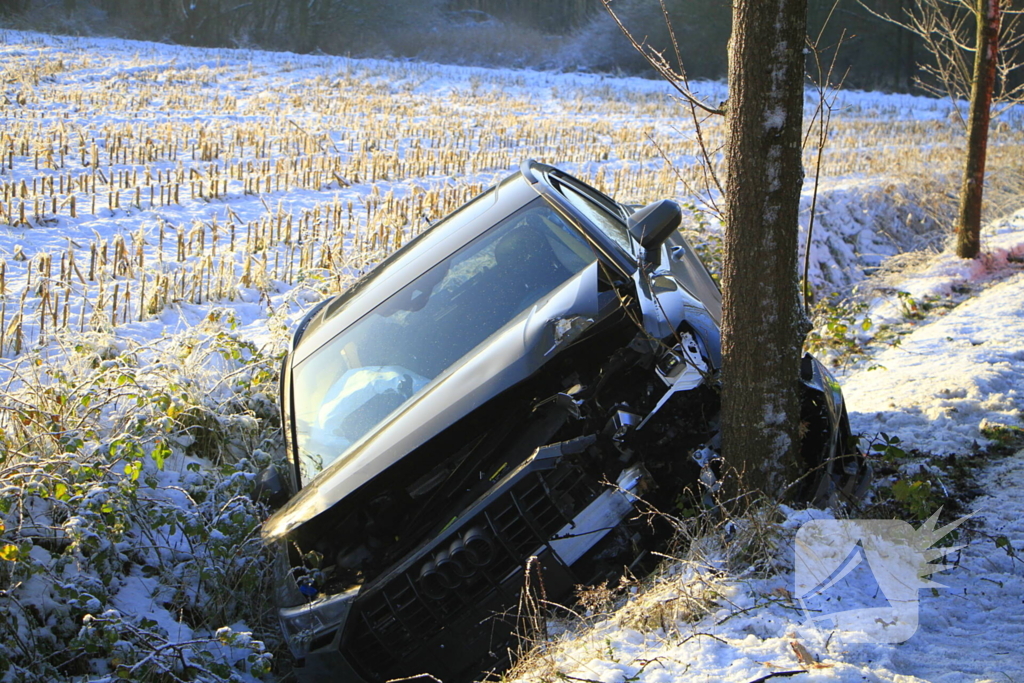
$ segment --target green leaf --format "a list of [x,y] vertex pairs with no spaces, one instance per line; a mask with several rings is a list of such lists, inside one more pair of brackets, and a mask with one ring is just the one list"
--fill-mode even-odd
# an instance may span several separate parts
[[62,482],[58,482],[55,486],[54,493],[55,498],[59,500],[65,501],[69,498],[67,485]]
[[7,544],[0,547],[0,560],[12,562],[17,562],[20,557],[20,551],[17,545]]
[[152,457],[159,470],[163,470],[165,461],[171,454],[171,449],[167,446],[166,442],[160,441],[154,448],[152,452]]
[[995,541],[996,548],[1003,548],[1009,557],[1016,557],[1016,551],[1007,537],[1004,535],[996,538]]

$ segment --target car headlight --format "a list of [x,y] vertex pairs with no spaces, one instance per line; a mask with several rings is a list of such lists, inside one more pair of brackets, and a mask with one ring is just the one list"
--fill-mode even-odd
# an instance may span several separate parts
[[300,659],[309,653],[311,642],[326,634],[332,633],[344,623],[360,588],[356,587],[342,593],[326,596],[300,606],[279,609],[279,617],[284,635],[294,656]]

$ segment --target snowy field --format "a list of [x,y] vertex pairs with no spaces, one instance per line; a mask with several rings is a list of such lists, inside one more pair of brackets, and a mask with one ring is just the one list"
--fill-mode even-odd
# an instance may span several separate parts
[[[664,84],[650,80],[496,70],[44,36],[10,31],[0,33],[4,96],[0,103],[0,439],[0,680],[272,680],[287,675],[288,664],[269,608],[269,588],[257,531],[262,513],[247,497],[253,474],[282,453],[275,406],[275,372],[292,326],[317,300],[341,289],[389,252],[530,157],[555,164],[629,203],[673,196],[688,206],[694,235],[713,259],[717,252],[716,194],[702,191],[692,127]],[[989,161],[1004,187],[983,239],[984,258],[967,265],[941,252],[961,137],[948,103],[906,96],[841,93],[824,162],[812,240],[810,278],[820,299],[862,283],[858,306],[831,313],[833,327],[820,335],[819,351],[841,366],[854,429],[877,444],[883,431],[918,458],[894,464],[882,487],[927,473],[931,495],[907,500],[924,506],[940,500],[946,455],[971,459],[980,495],[968,504],[977,515],[956,569],[937,579],[951,588],[922,593],[920,632],[904,645],[864,646],[808,628],[787,597],[793,581],[787,551],[798,523],[816,513],[790,511],[784,524],[767,524],[774,575],[729,570],[713,547],[655,588],[640,611],[659,614],[656,622],[625,610],[604,619],[595,608],[594,630],[540,654],[533,678],[603,681],[755,681],[776,672],[806,669],[796,680],[1024,681],[1024,568],[1011,551],[1024,554],[1024,458],[985,455],[1002,434],[1012,443],[1021,424],[1024,348],[1024,214],[1012,215],[1024,154],[1024,114],[1010,111],[995,127]],[[921,249],[912,269],[886,268],[886,258]],[[722,144],[721,124],[709,120],[705,128],[712,150]],[[697,609],[652,608],[683,603],[679,591],[693,589]],[[702,84],[701,93],[716,103],[726,96],[720,84]],[[812,187],[807,183],[802,221],[807,226]],[[811,653],[800,664],[793,641]],[[808,90],[808,119],[817,102]]]

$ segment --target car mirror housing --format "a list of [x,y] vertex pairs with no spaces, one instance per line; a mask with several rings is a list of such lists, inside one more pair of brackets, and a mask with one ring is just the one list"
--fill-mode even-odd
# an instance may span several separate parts
[[673,201],[665,199],[651,203],[640,209],[627,218],[627,226],[631,235],[643,248],[650,255],[644,258],[649,261],[660,247],[681,224],[682,214],[680,206]]

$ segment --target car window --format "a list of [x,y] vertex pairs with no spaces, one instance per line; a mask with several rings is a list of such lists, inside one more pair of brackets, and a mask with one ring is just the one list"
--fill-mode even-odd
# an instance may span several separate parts
[[394,294],[297,366],[293,372],[292,391],[302,480],[306,482],[344,453],[465,355],[596,259],[592,245],[540,197],[501,222]]
[[[427,251],[449,238],[451,234],[465,228],[467,224],[478,219],[481,215],[493,206],[496,200],[499,186],[488,189],[472,200],[413,239],[421,250]],[[373,280],[379,281],[387,278],[398,264],[397,259],[392,263],[386,261],[373,267],[370,275],[354,285],[345,295],[352,294],[361,287]],[[327,305],[322,315],[325,320],[331,318],[348,303],[348,296],[342,296],[335,299]]]
[[624,223],[604,207],[599,204],[580,190],[569,184],[555,181],[554,185],[566,199],[590,221],[595,227],[599,229],[631,256],[635,254],[633,241],[630,236]]

